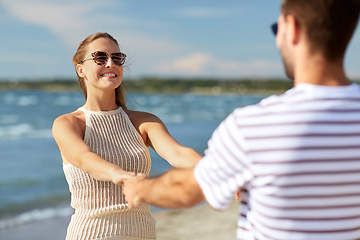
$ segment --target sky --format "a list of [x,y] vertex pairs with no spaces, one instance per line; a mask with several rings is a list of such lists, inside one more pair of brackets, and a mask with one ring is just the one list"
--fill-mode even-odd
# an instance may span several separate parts
[[[0,60],[0,80],[9,80],[76,78],[75,70],[71,60],[80,42],[89,35],[98,32],[108,32],[118,40],[122,52],[127,54],[125,77],[134,79],[144,77],[192,77],[225,79],[230,78],[272,78],[276,77],[285,78],[281,57],[276,47],[275,38],[270,30],[270,25],[276,21],[280,12],[281,0],[225,0],[221,1],[207,0],[185,0],[181,1],[161,0],[15,0],[0,0],[0,56],[6,56]],[[360,78],[360,31],[358,26],[348,49],[345,60],[345,70],[350,78]]]

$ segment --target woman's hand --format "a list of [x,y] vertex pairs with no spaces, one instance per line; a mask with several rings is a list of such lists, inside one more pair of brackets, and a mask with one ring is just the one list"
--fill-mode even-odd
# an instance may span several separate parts
[[124,183],[123,193],[124,193],[126,201],[127,201],[129,209],[135,209],[142,206],[145,202],[142,199],[141,195],[144,194],[144,191],[138,190],[144,187],[140,185],[146,182],[146,178],[148,182],[150,180],[148,179],[146,174],[139,173],[137,176],[127,180]]
[[123,185],[126,180],[136,176],[136,174],[132,172],[128,172],[123,170],[124,169],[118,168],[114,168],[110,170],[110,172],[111,178],[113,183],[117,185]]

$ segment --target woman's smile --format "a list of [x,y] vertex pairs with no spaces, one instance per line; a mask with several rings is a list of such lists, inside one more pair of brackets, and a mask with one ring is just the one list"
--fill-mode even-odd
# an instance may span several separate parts
[[107,72],[102,74],[99,76],[103,77],[107,77],[114,78],[118,76],[114,73],[110,72]]

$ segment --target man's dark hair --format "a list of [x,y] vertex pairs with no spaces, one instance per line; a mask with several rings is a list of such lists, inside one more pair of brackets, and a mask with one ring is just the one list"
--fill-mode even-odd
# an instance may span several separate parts
[[328,60],[338,60],[344,56],[347,46],[353,34],[355,28],[358,22],[360,9],[360,0],[283,0],[282,7],[283,16],[290,15],[294,16],[300,26],[305,28],[306,34],[310,43],[312,52],[320,52]]

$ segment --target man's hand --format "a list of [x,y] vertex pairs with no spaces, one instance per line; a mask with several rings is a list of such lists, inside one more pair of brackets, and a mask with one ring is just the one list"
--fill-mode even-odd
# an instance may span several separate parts
[[128,179],[124,182],[123,192],[125,196],[125,198],[128,204],[129,209],[134,209],[138,208],[144,204],[145,204],[140,195],[144,193],[139,191],[138,190],[141,183],[142,185],[145,181],[149,181],[146,174],[141,174],[141,173],[136,176]]
[[137,176],[124,181],[124,187],[123,192],[128,205],[129,209],[134,209],[140,207],[145,203],[164,208],[172,208],[170,209],[190,207],[202,202],[205,198],[200,187],[197,182],[193,174],[193,168],[186,169],[173,169],[158,177],[153,178],[149,178],[144,174],[140,174]]

